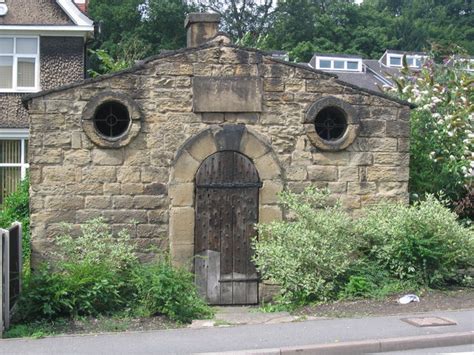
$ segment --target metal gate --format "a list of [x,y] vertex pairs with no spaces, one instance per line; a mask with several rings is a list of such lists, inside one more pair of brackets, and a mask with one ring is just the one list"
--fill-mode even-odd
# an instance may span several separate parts
[[253,304],[258,303],[258,276],[254,265],[251,260],[252,253],[251,238],[256,235],[254,227],[258,220],[258,198],[261,185],[256,168],[249,158],[237,152],[231,151],[224,151],[213,154],[202,163],[196,175],[195,248],[195,273],[196,283],[201,295],[211,304]]

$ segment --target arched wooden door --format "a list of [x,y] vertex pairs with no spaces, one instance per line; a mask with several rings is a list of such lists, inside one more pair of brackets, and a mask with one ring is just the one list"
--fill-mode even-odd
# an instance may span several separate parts
[[249,158],[237,152],[231,151],[222,151],[209,156],[201,165],[196,175],[195,256],[195,278],[200,294],[211,304],[253,304],[258,303],[258,279],[255,267],[251,260],[251,238],[256,235],[254,225],[258,220],[258,198],[261,185],[256,168]]

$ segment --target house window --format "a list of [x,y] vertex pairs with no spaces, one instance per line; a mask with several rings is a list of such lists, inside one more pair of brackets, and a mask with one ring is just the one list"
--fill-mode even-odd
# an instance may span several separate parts
[[389,65],[392,66],[402,66],[402,56],[390,56],[389,59]]
[[16,190],[21,180],[25,178],[29,167],[28,158],[28,144],[27,131],[26,134],[21,134],[19,138],[10,137],[10,134],[5,137],[4,133],[0,135],[0,206],[4,203],[6,197]]
[[39,91],[39,37],[0,37],[0,92],[30,92]]
[[352,59],[333,57],[316,57],[316,69],[332,71],[351,71],[362,72],[362,58],[356,58]]

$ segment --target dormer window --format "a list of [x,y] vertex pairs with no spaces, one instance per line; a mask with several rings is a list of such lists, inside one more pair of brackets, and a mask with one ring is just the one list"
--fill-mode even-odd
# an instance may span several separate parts
[[[421,68],[423,61],[426,57],[425,56],[417,55],[413,55],[407,54],[406,57],[407,66],[410,68]],[[387,62],[389,67],[396,67],[401,68],[403,65],[403,54],[400,54],[388,53],[387,58]]]
[[0,37],[0,92],[34,92],[39,91],[39,37]]
[[315,68],[317,69],[329,71],[343,71],[362,72],[362,59],[360,58],[333,57],[320,56],[316,56],[315,61]]

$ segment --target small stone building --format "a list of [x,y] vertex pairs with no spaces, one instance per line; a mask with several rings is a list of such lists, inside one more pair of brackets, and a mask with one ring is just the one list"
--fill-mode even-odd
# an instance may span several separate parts
[[409,155],[409,105],[402,101],[343,82],[337,76],[273,58],[257,50],[240,48],[231,44],[226,36],[217,32],[218,16],[209,14],[192,14],[187,18],[188,48],[146,59],[128,70],[29,96],[25,101],[30,112],[31,212],[33,257],[34,264],[43,258],[62,222],[78,225],[101,215],[116,230],[127,228],[135,239],[142,259],[151,259],[157,249],[169,250],[173,264],[189,266],[195,273],[199,289],[211,304],[249,304],[258,302],[258,276],[250,260],[251,250],[249,240],[254,234],[254,223],[283,219],[285,215],[277,203],[277,193],[284,188],[299,192],[307,186],[328,187],[347,209],[356,210],[386,198],[407,201],[407,190]]

